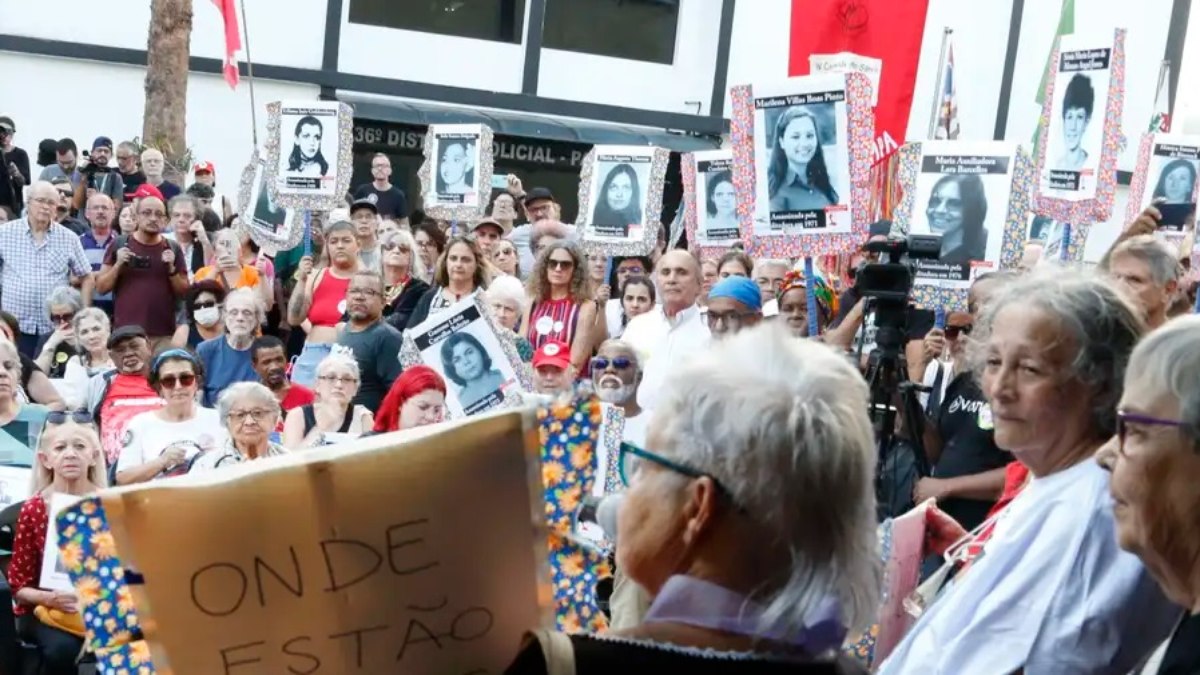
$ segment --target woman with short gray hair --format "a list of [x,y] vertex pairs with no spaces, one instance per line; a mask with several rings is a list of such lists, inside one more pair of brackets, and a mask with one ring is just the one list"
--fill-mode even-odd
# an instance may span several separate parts
[[63,379],[68,359],[77,354],[76,339],[73,327],[73,321],[77,313],[83,309],[83,302],[79,291],[70,286],[61,286],[54,288],[44,302],[51,322],[55,329],[43,345],[35,361],[39,368],[52,380]]
[[[1127,362],[1145,327],[1137,312],[1104,278],[1064,268],[1051,268],[1018,279],[996,290],[977,320],[967,355],[982,385],[988,408],[978,419],[994,426],[995,445],[1012,453],[1029,471],[1031,478],[1011,502],[979,529],[992,532],[974,562],[925,612],[878,672],[887,675],[902,673],[1126,673],[1167,634],[1178,613],[1162,595],[1139,561],[1116,547],[1107,478],[1091,457],[1118,430],[1116,407]],[[970,540],[961,530],[954,539]]]
[[1134,351],[1126,371],[1124,393],[1117,410],[1118,432],[1096,455],[1101,466],[1109,472],[1117,541],[1122,548],[1138,556],[1172,602],[1180,607],[1179,622],[1170,639],[1156,653],[1143,674],[1200,673],[1200,557],[1200,489],[1200,383],[1200,316],[1176,318],[1142,340]]
[[620,469],[628,487],[617,518],[617,566],[655,599],[640,625],[602,637],[538,633],[541,649],[528,644],[507,673],[550,673],[543,650],[573,650],[578,672],[602,672],[629,663],[668,673],[858,672],[835,655],[848,629],[860,628],[871,619],[879,600],[880,576],[875,529],[874,471],[876,458],[865,382],[841,354],[813,341],[795,341],[778,325],[764,324],[711,344],[704,355],[671,373],[650,425],[646,449],[622,445]]
[[280,417],[280,406],[273,392],[262,384],[255,382],[240,382],[230,386],[223,391],[217,400],[217,413],[228,433],[228,440],[221,448],[203,453],[194,460],[190,471],[205,471],[256,459],[286,454],[286,449],[270,440],[270,435],[275,429]]
[[93,376],[115,370],[115,365],[110,357],[107,344],[111,331],[110,319],[102,310],[90,306],[77,313],[72,323],[72,327],[77,345],[76,354],[67,360],[63,378],[62,395],[68,411],[84,407],[88,385]]

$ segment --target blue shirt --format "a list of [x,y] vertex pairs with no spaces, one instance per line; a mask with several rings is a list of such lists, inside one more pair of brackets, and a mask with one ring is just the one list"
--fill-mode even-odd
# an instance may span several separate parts
[[211,407],[215,407],[219,394],[230,385],[240,382],[259,382],[259,377],[251,365],[251,349],[235,350],[229,345],[224,335],[201,342],[195,350],[203,365],[205,372],[203,405]]
[[[102,265],[105,253],[108,247],[118,235],[115,227],[102,243],[97,240],[92,230],[88,230],[79,237],[86,256],[92,267],[92,271],[98,273]],[[93,292],[93,302],[111,302],[113,298],[113,291],[106,293]]]

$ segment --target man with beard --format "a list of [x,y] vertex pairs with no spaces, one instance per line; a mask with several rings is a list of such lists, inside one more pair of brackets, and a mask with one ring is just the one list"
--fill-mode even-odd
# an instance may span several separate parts
[[148,382],[151,352],[150,341],[140,325],[124,325],[111,332],[107,345],[116,370],[96,375],[89,382],[86,400],[87,409],[98,427],[108,466],[114,466],[119,457],[126,428],[133,417],[143,412],[160,409],[165,403]]
[[382,319],[384,302],[382,277],[374,271],[358,271],[351,279],[346,292],[346,302],[349,322],[339,331],[337,345],[351,349],[358,364],[360,373],[360,385],[351,405],[361,405],[370,410],[377,410],[384,396],[403,369],[398,357],[402,341],[401,333]]
[[176,244],[163,238],[163,229],[168,218],[164,200],[148,195],[137,202],[135,216],[136,229],[131,237],[120,236],[106,252],[96,283],[96,290],[101,293],[114,292],[114,326],[137,325],[143,327],[156,347],[169,343],[176,329],[175,311],[176,299],[184,297],[189,286],[184,257]]
[[131,141],[125,141],[117,145],[116,153],[117,165],[124,185],[126,200],[130,200],[138,188],[146,182],[146,175],[139,169],[139,157],[137,148]]
[[730,276],[717,283],[709,293],[706,317],[708,327],[714,338],[720,339],[734,334],[743,329],[753,327],[762,321],[763,317],[761,297],[758,285],[746,277]]
[[532,359],[532,364],[534,371],[534,387],[537,394],[553,397],[570,391],[573,383],[573,369],[570,362],[571,351],[569,345],[563,342],[552,340],[544,343],[535,353]]
[[204,384],[203,404],[214,408],[219,395],[226,387],[238,382],[253,382],[258,380],[258,374],[252,364],[251,347],[256,335],[266,318],[264,306],[253,290],[246,288],[238,288],[227,294],[224,303],[225,334],[200,343],[196,350],[207,374]]
[[123,200],[125,187],[121,173],[110,166],[114,147],[111,138],[102,136],[96,138],[93,144],[90,159],[80,170],[82,178],[75,187],[72,207],[75,212],[82,210],[91,195],[97,193],[108,195],[116,204]]
[[314,393],[302,385],[293,383],[288,379],[286,370],[288,362],[285,346],[279,338],[272,336],[261,336],[250,345],[251,363],[261,382],[273,392],[284,413],[281,417],[276,431],[282,431],[283,421],[289,410],[314,403]]
[[601,345],[591,363],[592,379],[597,396],[602,401],[622,408],[624,413],[623,441],[644,448],[649,416],[637,402],[637,391],[643,377],[636,352],[628,343],[619,340],[607,340]]

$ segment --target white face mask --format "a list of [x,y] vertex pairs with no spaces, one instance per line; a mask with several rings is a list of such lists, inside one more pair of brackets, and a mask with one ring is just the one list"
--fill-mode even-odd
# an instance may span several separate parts
[[206,307],[195,311],[194,316],[197,323],[205,327],[211,327],[218,323],[220,319],[220,309],[216,307]]

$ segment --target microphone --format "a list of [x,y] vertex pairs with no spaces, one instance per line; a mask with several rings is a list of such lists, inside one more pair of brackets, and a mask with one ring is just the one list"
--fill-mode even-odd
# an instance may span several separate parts
[[583,499],[579,510],[576,515],[575,528],[576,533],[598,545],[615,548],[617,535],[617,515],[624,498],[624,493],[614,493],[600,498],[590,495]]
[[604,531],[606,537],[615,547],[617,543],[617,519],[618,513],[625,497],[624,492],[606,495],[599,502],[596,508],[596,521]]

